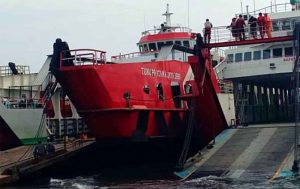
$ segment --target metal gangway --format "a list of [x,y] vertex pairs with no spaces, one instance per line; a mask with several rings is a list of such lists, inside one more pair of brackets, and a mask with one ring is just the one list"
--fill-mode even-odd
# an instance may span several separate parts
[[221,27],[213,28],[212,32],[212,36],[211,43],[205,44],[205,47],[209,49],[213,48],[235,46],[250,45],[257,44],[278,42],[289,41],[294,41],[295,60],[294,69],[293,79],[295,95],[295,127],[294,158],[293,171],[299,171],[300,155],[300,80],[300,59],[300,22],[295,21],[290,29],[284,32],[280,31],[276,32],[272,32],[274,37],[268,38],[262,38],[264,39],[258,38],[254,39],[252,38],[248,38],[244,40],[237,40],[233,39],[231,35],[231,31],[226,27]]

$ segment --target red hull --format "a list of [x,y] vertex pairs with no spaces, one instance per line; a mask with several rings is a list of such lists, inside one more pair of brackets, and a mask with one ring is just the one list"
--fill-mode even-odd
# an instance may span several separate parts
[[[65,90],[78,111],[94,134],[97,139],[106,139],[135,138],[142,139],[150,137],[184,137],[187,124],[187,118],[189,115],[189,109],[188,102],[191,101],[191,97],[183,100],[179,100],[179,106],[174,99],[177,95],[182,99],[184,95],[190,95],[196,99],[195,124],[194,136],[208,142],[225,127],[224,121],[224,117],[219,116],[220,106],[217,102],[215,91],[208,72],[204,78],[210,81],[205,82],[203,89],[204,93],[199,94],[197,85],[188,74],[191,68],[189,63],[177,61],[161,61],[161,62],[110,64],[75,66],[62,67],[57,78]],[[185,94],[184,87],[188,83],[192,83],[193,94]],[[179,83],[177,94],[172,91],[172,83]],[[160,83],[163,93],[163,98],[159,98],[160,93],[157,87]],[[146,85],[149,89],[149,93],[143,91]]]

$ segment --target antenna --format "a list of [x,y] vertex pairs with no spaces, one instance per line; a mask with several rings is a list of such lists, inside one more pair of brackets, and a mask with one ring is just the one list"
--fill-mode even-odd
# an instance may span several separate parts
[[241,13],[243,13],[243,5],[242,0],[240,1],[241,7]]
[[169,4],[167,4],[167,9],[165,13],[164,12],[163,16],[166,16],[166,26],[171,27],[171,20],[170,16],[174,13],[170,13],[169,10]]
[[188,0],[188,29],[190,26],[189,22],[189,18],[190,14],[189,16],[190,12],[190,0]]

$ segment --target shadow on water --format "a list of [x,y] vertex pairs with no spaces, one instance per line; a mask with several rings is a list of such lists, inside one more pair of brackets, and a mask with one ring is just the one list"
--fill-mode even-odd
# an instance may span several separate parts
[[124,183],[135,183],[141,180],[145,181],[150,180],[174,180],[173,172],[178,159],[178,146],[164,145],[166,143],[122,143],[111,145],[105,145],[96,143],[82,150],[77,155],[70,158],[65,161],[23,179],[15,187],[54,187],[51,185],[58,185],[80,181],[84,183],[87,182],[95,186],[109,186]]

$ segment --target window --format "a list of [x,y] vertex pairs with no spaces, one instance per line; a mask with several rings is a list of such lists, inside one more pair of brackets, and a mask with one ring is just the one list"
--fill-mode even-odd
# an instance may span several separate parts
[[287,21],[282,21],[282,30],[291,30],[291,26],[290,21],[286,20]]
[[163,88],[161,83],[159,83],[156,88],[157,88],[158,99],[162,101],[164,100]]
[[272,23],[273,29],[273,31],[279,31],[280,29],[279,30],[279,25],[278,21],[273,21]]
[[148,50],[148,45],[146,44],[144,44],[144,52],[147,52]]
[[253,60],[260,60],[261,58],[261,51],[254,51],[253,56]]
[[293,56],[293,48],[291,47],[287,47],[284,49],[285,53],[285,57],[292,56]]
[[158,50],[160,50],[163,45],[164,47],[164,42],[159,42],[157,43],[158,47]]
[[245,52],[244,55],[244,61],[251,61],[252,59],[252,52]]
[[190,47],[189,42],[190,41],[183,41],[183,46],[188,47]]
[[270,59],[271,55],[271,50],[269,49],[265,49],[267,50],[263,50],[263,59]]
[[177,82],[172,81],[171,84],[171,91],[173,99],[173,101],[175,105],[176,108],[181,108],[181,99],[179,97],[181,94],[180,88],[180,84]]
[[278,57],[282,57],[282,48],[274,48],[273,51],[273,56],[274,58]]
[[143,46],[141,45],[139,45],[139,48],[140,52],[143,52]]
[[157,50],[156,45],[156,43],[149,43],[149,50],[152,51],[156,51]]
[[227,57],[227,61],[228,63],[232,63],[233,61],[233,54],[228,54]]
[[242,53],[236,53],[235,56],[235,62],[241,62],[242,60]]
[[180,45],[181,45],[181,41],[175,41],[175,44]]
[[173,45],[173,41],[168,41],[167,40],[166,45]]

